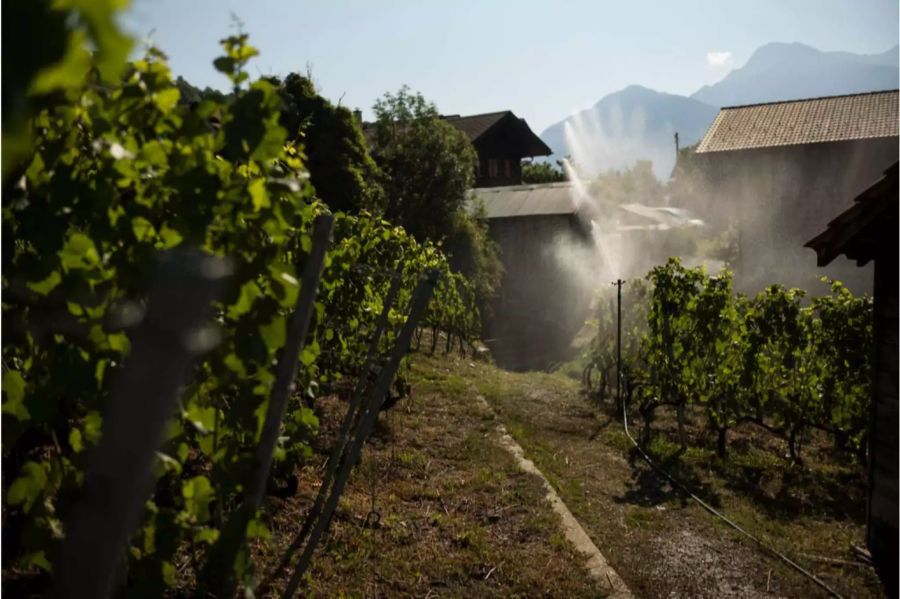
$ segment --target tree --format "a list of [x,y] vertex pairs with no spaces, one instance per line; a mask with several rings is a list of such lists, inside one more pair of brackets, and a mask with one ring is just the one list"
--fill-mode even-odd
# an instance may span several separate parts
[[595,196],[603,198],[616,205],[631,203],[637,203],[649,205],[661,205],[665,191],[663,186],[653,173],[652,162],[648,160],[638,160],[630,169],[622,171],[612,170],[600,174],[590,187]]
[[374,132],[372,154],[382,170],[386,200],[385,216],[388,220],[401,225],[420,241],[444,242],[454,270],[464,273],[474,284],[477,296],[483,306],[494,293],[500,278],[501,268],[495,245],[489,238],[485,219],[475,211],[466,210],[466,191],[472,184],[477,156],[467,136],[440,118],[436,106],[405,86],[395,94],[386,93],[374,106],[377,119]]
[[372,152],[384,175],[384,187],[387,197],[385,215],[391,221],[402,226],[419,240],[441,240],[452,230],[459,211],[463,209],[466,197],[466,190],[471,186],[476,162],[476,154],[466,136],[440,118],[436,106],[405,86],[395,94],[387,93],[373,106],[377,117]]
[[283,81],[273,78],[268,79],[277,86],[283,103],[279,123],[288,133],[288,138],[303,143],[311,181],[319,197],[333,210],[354,213],[364,209],[378,214],[384,211],[384,191],[378,183],[380,173],[377,165],[369,155],[360,123],[348,109],[335,106],[316,92],[313,82],[307,77],[292,72]]
[[216,102],[225,102],[230,94],[227,94],[210,87],[206,87],[202,90],[194,86],[181,76],[178,76],[174,83],[180,93],[179,102],[190,105],[195,105],[205,99],[210,99]]
[[564,172],[548,163],[543,162],[541,163],[524,163],[522,167],[522,175],[523,183],[530,184],[550,183],[566,181],[566,176]]
[[502,265],[499,259],[496,243],[490,238],[487,221],[481,206],[473,212],[460,210],[457,214],[451,230],[445,243],[445,248],[452,270],[465,274],[473,285],[482,313],[490,308],[486,300],[494,296],[502,275]]

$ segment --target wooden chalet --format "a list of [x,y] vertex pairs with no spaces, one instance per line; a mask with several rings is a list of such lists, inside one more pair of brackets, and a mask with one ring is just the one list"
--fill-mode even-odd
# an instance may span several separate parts
[[898,446],[898,311],[898,197],[898,163],[895,162],[878,181],[856,197],[854,205],[830,221],[826,229],[805,245],[816,251],[819,266],[826,266],[842,254],[860,266],[874,261],[874,344],[873,395],[869,441],[869,487],[867,513],[867,543],[889,598],[898,596]]
[[518,185],[522,184],[522,159],[526,157],[545,156],[552,154],[552,150],[532,131],[524,119],[518,117],[512,112],[507,110],[498,112],[467,116],[452,115],[443,117],[447,122],[466,134],[478,154],[475,176],[475,187],[488,187]]

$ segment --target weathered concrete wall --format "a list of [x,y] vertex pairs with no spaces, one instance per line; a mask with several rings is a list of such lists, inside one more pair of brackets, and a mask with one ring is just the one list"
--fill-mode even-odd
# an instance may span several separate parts
[[591,291],[562,266],[554,250],[560,243],[591,244],[590,235],[574,215],[543,215],[492,219],[490,223],[490,235],[498,244],[504,273],[499,293],[485,316],[485,339],[499,365],[506,368],[519,370],[544,368],[553,363],[567,358],[567,351],[572,340],[587,318]]
[[817,281],[824,275],[845,281],[854,292],[872,292],[872,267],[858,268],[851,261],[839,260],[824,268],[816,267],[813,252],[802,245],[823,230],[834,216],[850,206],[850,199],[876,180],[898,157],[897,137],[870,140],[813,144],[727,152],[715,152],[695,155],[701,180],[698,192],[684,203],[707,221],[722,227],[733,222],[737,224],[740,234],[740,258],[735,266],[736,282],[739,289],[753,292],[770,283],[780,283],[820,292],[825,290]]

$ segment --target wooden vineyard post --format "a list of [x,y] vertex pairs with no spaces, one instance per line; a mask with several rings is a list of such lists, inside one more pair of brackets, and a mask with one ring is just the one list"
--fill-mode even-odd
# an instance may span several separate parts
[[245,501],[255,509],[261,504],[282,420],[296,379],[300,355],[305,343],[328,248],[331,239],[334,217],[328,213],[316,217],[313,227],[312,248],[303,269],[300,291],[294,312],[288,326],[286,341],[278,361],[275,380],[270,396],[267,414],[256,451],[254,478]]
[[176,409],[177,392],[187,378],[192,358],[208,348],[209,335],[203,328],[210,312],[210,303],[219,296],[229,269],[226,262],[195,249],[176,249],[164,253],[149,293],[147,315],[132,336],[132,348],[123,372],[114,384],[109,402],[103,414],[102,437],[90,462],[81,499],[74,508],[66,532],[57,586],[58,596],[77,598],[102,598],[111,595],[115,574],[131,533],[138,524],[144,503],[151,490],[154,455],[160,443],[166,422]]
[[370,342],[363,368],[362,375],[357,383],[347,412],[339,430],[338,438],[329,461],[328,467],[313,510],[321,510],[321,504],[336,472],[347,444],[350,431],[353,422],[357,415],[366,386],[368,374],[375,360],[380,340],[389,323],[389,314],[400,288],[401,280],[399,271],[392,279],[392,283],[385,300],[375,332]]
[[266,417],[255,452],[252,478],[240,507],[230,516],[220,537],[210,550],[209,555],[201,575],[201,584],[205,593],[217,596],[232,596],[234,592],[234,560],[244,546],[246,527],[254,516],[262,501],[282,420],[296,379],[300,355],[305,343],[328,247],[330,243],[334,217],[328,213],[316,217],[313,227],[312,248],[303,267],[300,291],[288,325],[285,342],[277,363],[275,380],[270,394]]
[[438,276],[437,271],[430,271],[418,285],[411,301],[407,318],[391,352],[388,362],[380,372],[369,398],[367,409],[363,412],[357,425],[356,430],[329,497],[310,535],[288,584],[282,595],[282,599],[294,597],[303,575],[309,566],[318,543],[331,521],[333,514],[353,467],[358,461],[363,445],[371,433],[391,383],[402,359],[409,349],[413,332],[426,309],[434,291]]
[[[301,546],[313,524],[319,517],[338,468],[346,460],[345,452],[353,423],[357,416],[368,381],[368,375],[377,355],[379,343],[389,323],[389,314],[400,288],[402,280],[402,273],[399,269],[394,275],[373,335],[370,341],[361,375],[358,380],[340,428],[324,475],[314,503],[306,517],[300,531],[286,551],[281,562],[273,572],[277,574],[288,565],[291,555]],[[260,595],[265,595],[268,590],[268,583],[264,582],[258,590]]]

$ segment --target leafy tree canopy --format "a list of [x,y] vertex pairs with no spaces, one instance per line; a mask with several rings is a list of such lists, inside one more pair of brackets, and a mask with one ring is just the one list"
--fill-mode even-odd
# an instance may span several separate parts
[[477,157],[475,152],[465,135],[441,119],[434,104],[404,86],[396,94],[386,93],[375,105],[376,120],[372,151],[384,174],[384,187],[387,197],[385,215],[391,221],[402,226],[420,240],[441,240],[452,230],[460,212],[464,207],[467,189],[471,186]]
[[225,102],[229,95],[213,88],[207,87],[202,90],[194,86],[182,77],[178,76],[173,84],[179,89],[180,97],[180,103],[192,105],[197,104],[206,98],[217,102]]
[[360,123],[348,109],[333,104],[318,94],[313,83],[308,77],[291,72],[283,81],[274,78],[270,79],[277,87],[283,103],[281,110],[280,123],[288,133],[288,137],[303,144],[306,156],[306,165],[310,172],[311,181],[318,195],[332,210],[354,212],[364,209],[376,213],[384,212],[384,191],[378,183],[380,176],[378,167],[368,152]]
[[664,186],[654,175],[651,160],[639,160],[629,169],[623,171],[611,170],[600,174],[592,185],[592,191],[595,195],[615,204],[638,203],[650,205],[661,205],[665,192]]
[[[265,77],[266,81],[275,87],[281,100],[279,124],[287,133],[288,140],[304,150],[305,163],[317,196],[334,211],[357,213],[363,209],[378,215],[384,212],[384,193],[379,183],[380,175],[378,167],[368,152],[360,123],[348,109],[334,105],[318,93],[312,80],[307,76],[292,73],[283,79],[276,77]],[[180,92],[182,103],[196,105],[205,99],[223,103],[230,95],[208,87],[201,90],[179,76],[175,82]]]
[[476,296],[483,303],[496,292],[502,270],[495,244],[490,238],[483,214],[474,213],[466,209],[466,193],[472,184],[477,155],[467,137],[441,118],[435,105],[404,85],[396,94],[386,93],[374,106],[377,119],[371,138],[373,156],[382,169],[386,201],[385,216],[395,224],[399,224],[421,241],[428,240],[444,243],[454,271],[461,272],[474,284]]
[[496,293],[502,274],[502,265],[499,258],[496,243],[490,238],[487,222],[482,209],[473,214],[461,210],[457,214],[445,243],[445,249],[448,255],[451,268],[455,271],[463,273],[474,287],[476,298],[481,301],[481,310],[488,310],[490,305],[485,301]]
[[522,167],[522,177],[523,183],[535,184],[546,183],[562,182],[567,180],[565,173],[557,167],[545,162],[539,163],[524,163]]

